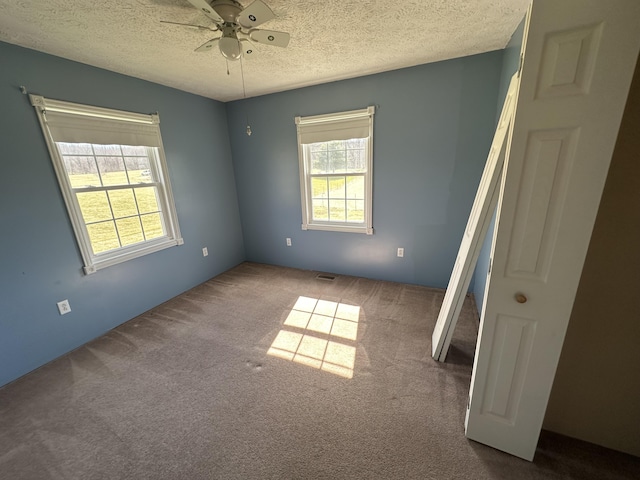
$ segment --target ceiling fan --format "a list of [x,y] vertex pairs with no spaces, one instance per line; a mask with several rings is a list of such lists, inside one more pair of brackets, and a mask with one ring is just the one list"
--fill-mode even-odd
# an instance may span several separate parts
[[179,24],[215,31],[220,31],[222,35],[207,42],[195,49],[196,52],[209,51],[217,44],[222,55],[229,60],[238,60],[244,55],[251,55],[254,51],[251,41],[263,44],[286,47],[290,39],[290,33],[259,29],[255,27],[275,18],[275,14],[262,0],[256,0],[247,7],[243,9],[242,5],[236,0],[187,0],[194,6],[212,20],[215,24],[215,28],[186,24]]

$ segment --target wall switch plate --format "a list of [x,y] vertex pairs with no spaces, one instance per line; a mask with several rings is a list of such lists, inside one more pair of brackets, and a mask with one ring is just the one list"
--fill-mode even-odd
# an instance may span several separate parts
[[397,250],[397,257],[403,257],[404,255],[404,249],[403,247],[399,247]]
[[290,247],[291,245],[292,247],[292,243],[291,238],[286,238],[286,245]]
[[69,302],[66,298],[65,300],[58,302],[57,301],[57,305],[60,315],[64,315],[70,312],[71,310]]
[[204,257],[208,256],[208,249],[207,247],[203,247],[202,249],[202,253]]

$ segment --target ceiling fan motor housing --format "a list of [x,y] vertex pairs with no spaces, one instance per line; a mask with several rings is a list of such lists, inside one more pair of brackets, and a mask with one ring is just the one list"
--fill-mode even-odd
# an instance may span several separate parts
[[235,23],[238,15],[242,10],[242,5],[235,0],[213,0],[211,3],[211,7],[218,13],[225,23]]

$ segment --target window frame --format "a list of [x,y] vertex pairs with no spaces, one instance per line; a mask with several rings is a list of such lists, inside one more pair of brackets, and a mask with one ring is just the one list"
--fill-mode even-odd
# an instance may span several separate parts
[[[370,106],[364,109],[312,116],[295,116],[297,135],[302,213],[302,230],[315,230],[357,233],[363,233],[371,236],[374,232],[372,223],[373,183],[373,119],[375,112],[375,106]],[[333,174],[311,174],[309,147],[310,143],[302,143],[301,137],[305,134],[305,127],[327,126],[329,130],[339,131],[341,123],[346,125],[350,120],[356,120],[368,117],[368,136],[359,138],[366,138],[365,156],[366,160],[366,172],[361,172]],[[364,199],[365,210],[363,223],[357,222],[322,220],[313,220],[312,191],[312,180],[314,176],[359,176],[364,175],[365,192]],[[326,142],[337,139],[329,138],[321,142]]]
[[[101,269],[184,243],[180,230],[159,126],[159,114],[143,114],[110,109],[50,99],[36,95],[30,95],[31,104],[35,108],[74,232],[84,265],[83,270],[86,275],[92,274]],[[148,134],[154,137],[155,146],[143,145],[147,150],[147,156],[153,176],[153,182],[128,185],[132,188],[137,186],[146,187],[156,187],[157,198],[161,211],[161,220],[167,235],[99,253],[94,253],[84,218],[76,194],[78,188],[72,187],[64,162],[46,118],[46,111],[66,114],[83,118],[103,119],[115,122],[125,130],[129,127],[144,126]],[[111,191],[113,186],[91,187],[81,191]],[[88,141],[71,143],[93,143]]]

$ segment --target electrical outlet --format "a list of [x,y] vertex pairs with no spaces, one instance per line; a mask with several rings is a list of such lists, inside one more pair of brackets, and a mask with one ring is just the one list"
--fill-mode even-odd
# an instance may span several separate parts
[[203,247],[202,249],[202,253],[204,257],[208,256],[208,249],[207,247]]
[[291,245],[292,247],[292,243],[291,238],[286,238],[286,245],[290,247]]
[[57,305],[60,315],[64,315],[70,312],[71,310],[69,302],[66,298],[65,300],[58,302],[57,301]]
[[403,247],[399,247],[397,250],[397,257],[403,257],[404,255],[404,249]]

